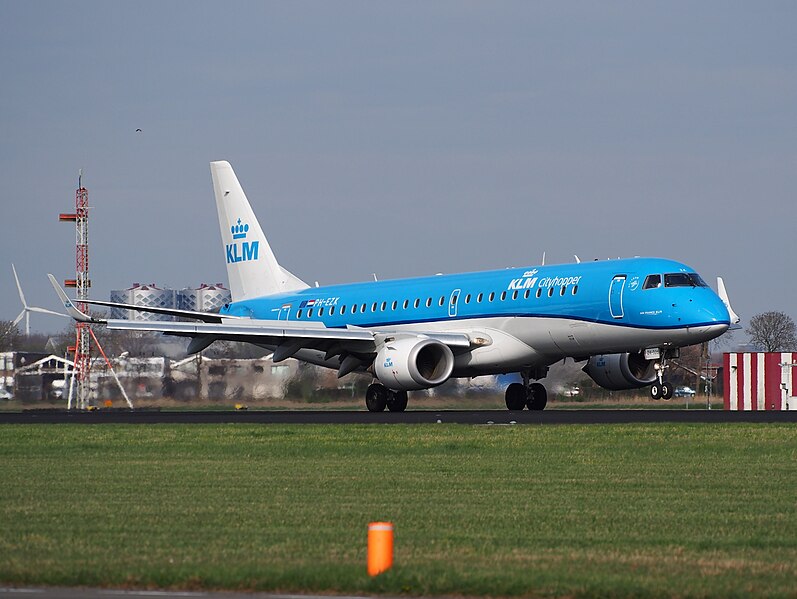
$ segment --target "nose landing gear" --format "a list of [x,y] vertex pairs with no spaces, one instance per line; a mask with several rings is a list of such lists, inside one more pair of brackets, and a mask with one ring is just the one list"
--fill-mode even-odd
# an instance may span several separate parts
[[652,384],[650,389],[651,399],[656,400],[662,399],[667,400],[672,399],[674,390],[672,384],[668,381],[664,381],[664,374],[667,367],[666,357],[661,357],[659,361],[653,365],[656,371],[657,381]]

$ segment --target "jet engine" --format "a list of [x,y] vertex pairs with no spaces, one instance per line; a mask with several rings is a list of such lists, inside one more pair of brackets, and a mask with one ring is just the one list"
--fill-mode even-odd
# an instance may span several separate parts
[[451,375],[454,364],[454,357],[450,348],[437,340],[408,337],[389,342],[378,352],[374,362],[374,374],[385,387],[398,391],[416,390],[430,388],[444,383]]
[[652,384],[657,378],[653,360],[647,360],[642,352],[636,353],[613,354],[592,356],[583,369],[594,381],[602,387],[611,390],[622,390],[638,388]]

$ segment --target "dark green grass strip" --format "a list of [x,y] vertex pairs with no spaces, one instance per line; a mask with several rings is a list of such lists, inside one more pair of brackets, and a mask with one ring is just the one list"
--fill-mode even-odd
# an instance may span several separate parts
[[[768,596],[797,597],[797,427],[785,425],[660,425],[523,427],[417,426],[298,426],[216,425],[0,426],[0,584],[83,585],[373,593],[618,597],[725,597]],[[367,522],[389,520],[396,526],[396,564],[393,570],[372,580],[365,575]]]

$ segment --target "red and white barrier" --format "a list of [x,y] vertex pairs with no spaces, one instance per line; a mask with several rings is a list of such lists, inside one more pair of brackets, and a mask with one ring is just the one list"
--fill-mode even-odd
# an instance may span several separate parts
[[751,411],[776,410],[797,410],[797,352],[761,352],[747,353],[725,353],[723,374],[724,378],[724,406],[726,410],[744,410]]

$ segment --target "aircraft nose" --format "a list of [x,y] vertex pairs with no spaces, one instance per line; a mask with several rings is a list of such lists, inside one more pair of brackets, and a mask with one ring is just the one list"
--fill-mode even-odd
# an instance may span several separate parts
[[695,342],[705,341],[713,339],[721,335],[727,331],[730,325],[730,315],[725,305],[719,297],[715,295],[712,299],[700,307],[698,317],[695,321],[696,326],[688,327],[688,333],[695,338]]

